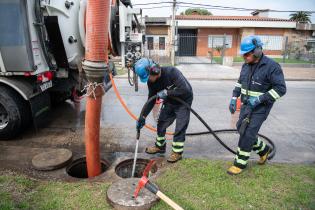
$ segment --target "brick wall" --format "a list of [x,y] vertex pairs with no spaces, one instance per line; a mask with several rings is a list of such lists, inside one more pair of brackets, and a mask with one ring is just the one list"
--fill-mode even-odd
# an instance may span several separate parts
[[[234,57],[239,55],[240,45],[241,39],[246,36],[255,34],[256,35],[263,35],[286,36],[295,32],[292,30],[281,29],[259,28],[244,28],[238,29],[218,28],[202,28],[198,29],[197,52],[197,56],[208,56],[208,52],[212,50],[212,49],[208,47],[208,36],[211,35],[224,35],[222,34],[232,35],[232,48],[227,48],[225,52],[225,56],[232,56]],[[281,50],[264,50],[265,54],[270,55],[279,55],[283,54]],[[220,55],[214,48],[214,56],[220,56]]]
[[[208,52],[212,50],[212,49],[208,47],[208,36],[211,35],[222,35],[226,34],[227,35],[232,35],[232,48],[227,48],[225,51],[225,55],[228,56],[233,56],[238,53],[237,52],[237,47],[239,43],[239,29],[234,29],[214,28],[199,28],[197,34],[198,38],[197,39],[197,56],[208,56]],[[220,55],[214,48],[214,56],[218,56]]]
[[170,27],[166,26],[147,26],[146,29],[146,35],[168,35],[168,28]]
[[[208,35],[232,35],[232,48],[227,48],[225,52],[225,56],[239,56],[240,44],[242,38],[249,35],[270,35],[288,37],[290,42],[295,40],[304,39],[311,36],[311,31],[299,31],[292,29],[287,29],[265,28],[199,28],[197,31],[197,37],[196,56],[208,56],[209,54],[208,52],[212,50],[212,49],[208,47]],[[168,43],[169,47],[171,43],[171,28],[168,26],[146,26],[146,35],[164,35],[168,36]],[[282,50],[264,50],[264,54],[271,55],[279,56],[282,54]],[[214,56],[221,56],[214,48],[213,50]],[[166,51],[170,51],[170,48],[167,48]]]

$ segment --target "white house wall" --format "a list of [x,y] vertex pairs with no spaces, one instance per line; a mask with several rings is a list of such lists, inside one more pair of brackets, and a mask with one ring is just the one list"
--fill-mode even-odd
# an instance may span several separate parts
[[252,28],[250,27],[257,28],[296,28],[296,23],[294,22],[278,21],[237,21],[217,20],[177,20],[178,22],[178,27],[181,28],[243,28],[247,27]]

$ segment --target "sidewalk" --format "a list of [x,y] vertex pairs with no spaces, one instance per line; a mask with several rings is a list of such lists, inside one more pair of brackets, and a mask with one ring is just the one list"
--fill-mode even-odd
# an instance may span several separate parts
[[[285,77],[286,80],[297,81],[303,80],[306,81],[315,81],[315,68],[310,68],[292,67],[282,67]],[[237,69],[239,72],[242,66],[234,66],[233,68]]]
[[[230,67],[217,64],[183,64],[176,66],[176,67],[183,72],[184,76],[191,80],[237,80],[240,74],[241,66],[236,66]],[[306,68],[288,67],[284,67],[283,69],[286,81],[315,81],[315,68]],[[116,78],[127,78],[127,74],[116,76]]]

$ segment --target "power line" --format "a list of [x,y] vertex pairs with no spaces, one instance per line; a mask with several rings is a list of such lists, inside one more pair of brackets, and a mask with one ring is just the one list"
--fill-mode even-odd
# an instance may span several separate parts
[[[205,4],[201,4],[189,2],[177,2],[177,6],[184,8],[188,7],[192,7],[187,5],[189,5],[201,7],[206,9],[225,10],[248,11],[251,11],[260,10],[256,8],[251,8],[233,7],[217,5]],[[134,4],[134,6],[145,6],[161,4],[171,4],[174,2],[169,1],[166,1],[162,2],[154,2],[138,4]],[[292,13],[299,12],[302,10],[278,10],[270,9],[269,12],[273,12]],[[315,13],[315,11],[303,11],[309,13],[311,13],[309,14]],[[157,7],[155,8],[172,7],[170,6],[162,6],[161,7]],[[144,9],[153,9],[156,7],[151,7],[149,8],[141,8]]]
[[[238,10],[247,11],[251,11],[258,10],[260,9],[254,8],[250,8],[234,7],[222,6],[216,5],[202,4],[186,2],[178,2],[178,4],[182,4],[198,6],[212,7],[220,9]],[[293,10],[276,10],[270,9],[267,11],[272,12],[289,12],[293,13],[294,12],[299,12],[301,11]],[[315,13],[315,11],[303,11],[306,12],[311,13]]]
[[146,8],[134,7],[136,8],[144,10],[156,9],[161,8],[168,8],[173,7],[171,5],[169,6],[162,6],[150,7]]
[[170,3],[174,3],[169,1],[168,1],[166,2],[153,2],[147,3],[133,4],[133,6],[141,6],[152,5],[161,4]]
[[[184,8],[200,9],[216,10],[232,10],[230,9],[222,9],[224,8],[220,9],[211,7],[196,7],[181,5],[183,6],[179,6],[177,7]],[[134,7],[136,8],[144,10],[147,10],[161,8],[169,8],[173,6],[169,5],[171,6],[164,5],[166,6],[147,7]],[[237,10],[240,11],[244,11],[242,10]]]

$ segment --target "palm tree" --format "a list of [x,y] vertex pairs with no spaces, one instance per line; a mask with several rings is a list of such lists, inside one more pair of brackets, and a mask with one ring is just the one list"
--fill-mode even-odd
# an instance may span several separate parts
[[311,15],[311,13],[304,11],[298,11],[298,12],[290,14],[291,18],[290,16],[290,20],[293,20],[299,23],[311,23],[310,17]]

